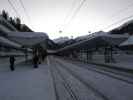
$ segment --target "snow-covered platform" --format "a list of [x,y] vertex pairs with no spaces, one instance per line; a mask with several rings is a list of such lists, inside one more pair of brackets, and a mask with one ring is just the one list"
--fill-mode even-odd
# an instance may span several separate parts
[[[52,78],[51,78],[49,70],[47,65],[45,64],[41,64],[40,63],[39,68],[35,69],[33,67],[31,64],[27,64],[21,63],[16,65],[15,64],[16,68],[15,71],[11,72],[9,69],[7,70],[1,70],[0,73],[0,99],[3,100],[55,100],[53,85]],[[2,67],[4,67],[8,68],[9,67],[6,65]]]

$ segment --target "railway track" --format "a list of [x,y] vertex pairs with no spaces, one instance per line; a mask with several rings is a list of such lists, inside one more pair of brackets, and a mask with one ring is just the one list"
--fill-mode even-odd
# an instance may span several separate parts
[[[50,68],[52,75],[54,83],[55,90],[56,96],[56,100],[79,100],[72,89],[71,85],[69,84],[59,70],[58,71],[56,66],[55,68],[56,65],[53,65],[55,66]],[[62,86],[62,90],[58,89]],[[60,84],[60,86],[57,85]],[[64,95],[65,96],[62,95],[63,93]]]
[[[65,90],[68,94],[68,97],[70,97],[70,100],[91,100],[89,99],[94,100],[109,100],[108,97],[103,94],[93,86],[89,84],[91,84],[93,83],[89,83],[87,80],[87,82],[83,80],[83,79],[76,75],[71,71],[69,70],[64,66],[57,61],[52,59],[52,63],[51,61],[52,64],[50,68],[51,70],[54,82],[54,84],[57,84],[61,83]],[[59,87],[56,85],[55,85],[56,89],[55,89],[57,93],[56,96],[57,94],[57,100],[64,100],[66,99],[61,99],[60,91],[58,91]],[[52,67],[53,66],[55,67]]]

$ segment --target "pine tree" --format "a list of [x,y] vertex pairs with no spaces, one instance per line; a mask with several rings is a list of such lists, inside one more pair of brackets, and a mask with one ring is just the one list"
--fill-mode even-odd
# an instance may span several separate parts
[[21,22],[20,18],[17,17],[15,20],[16,28],[19,30],[21,30]]
[[7,12],[4,10],[2,12],[3,19],[4,17],[7,21],[9,17],[9,16]]

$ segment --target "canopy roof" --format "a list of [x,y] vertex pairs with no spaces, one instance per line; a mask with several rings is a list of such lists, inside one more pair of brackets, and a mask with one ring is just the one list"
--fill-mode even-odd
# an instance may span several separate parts
[[27,46],[25,47],[29,46],[27,47],[31,46],[41,43],[45,43],[42,41],[46,41],[44,40],[48,39],[48,37],[45,33],[39,32],[10,32],[7,34],[9,39],[18,43],[22,45],[23,46]]
[[42,32],[9,32],[7,33],[9,37],[17,37],[26,38],[30,38],[39,37],[48,38],[47,34]]
[[4,46],[16,48],[20,48],[22,46],[18,44],[9,40],[5,38],[0,36],[0,44]]
[[125,35],[117,35],[103,34],[104,35],[101,35],[97,36],[99,35],[93,36],[91,37],[86,40],[81,41],[65,47],[60,49],[56,51],[55,52],[55,53],[67,51],[74,49],[76,50],[83,49],[90,49],[90,50],[94,48],[106,46],[111,45],[118,45],[124,41],[129,37]]
[[133,36],[130,36],[127,40],[121,43],[120,46],[133,46]]

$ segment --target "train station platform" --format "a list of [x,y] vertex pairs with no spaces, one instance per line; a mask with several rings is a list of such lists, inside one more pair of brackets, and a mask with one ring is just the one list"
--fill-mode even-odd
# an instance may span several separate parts
[[0,99],[3,100],[55,100],[53,85],[52,79],[50,75],[50,73],[48,67],[45,63],[39,65],[39,68],[35,69],[32,67],[34,66],[30,64],[32,63],[26,63],[22,62],[20,63],[15,65],[16,68],[15,71],[11,72],[8,64],[6,64],[2,66],[0,64],[0,67],[4,67],[0,69]]

